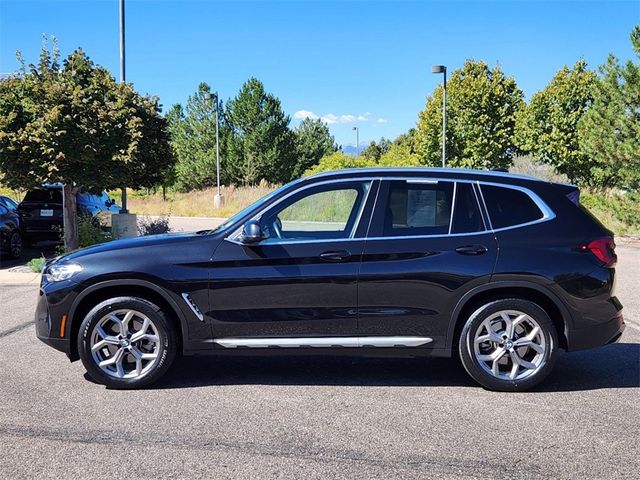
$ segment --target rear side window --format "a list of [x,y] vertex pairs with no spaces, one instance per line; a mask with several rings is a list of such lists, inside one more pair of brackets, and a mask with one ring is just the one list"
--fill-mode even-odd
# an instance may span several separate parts
[[455,205],[452,229],[452,233],[471,233],[483,231],[485,227],[475,193],[474,193],[472,184],[459,182],[461,183],[457,183]]
[[390,185],[389,194],[384,216],[384,225],[383,232],[384,236],[402,236],[447,234],[449,230],[453,191],[453,184],[449,182],[425,183],[412,183],[404,181],[392,181]]
[[524,224],[538,220],[543,217],[543,213],[529,195],[522,191],[510,188],[486,185],[481,185],[482,192],[492,225],[494,229],[502,228]]

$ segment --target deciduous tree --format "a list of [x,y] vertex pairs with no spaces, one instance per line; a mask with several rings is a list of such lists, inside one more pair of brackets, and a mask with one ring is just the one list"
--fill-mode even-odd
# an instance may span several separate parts
[[[499,66],[490,69],[485,62],[468,60],[462,68],[454,71],[447,85],[447,119],[446,146],[448,166],[485,169],[509,166],[518,150],[513,141],[516,113],[523,105],[523,93],[518,87],[514,79],[505,75]],[[426,165],[437,166],[441,164],[442,134],[442,86],[438,86],[432,95],[428,97],[425,110],[420,113],[417,129],[417,152]]]
[[160,114],[158,98],[142,96],[135,92],[131,84],[118,84],[107,70],[94,64],[81,49],[74,51],[59,65],[56,47],[51,55],[44,46],[38,65],[22,66],[20,73],[0,82],[0,168],[4,175],[3,182],[14,188],[34,188],[46,182],[59,182],[64,184],[64,239],[67,250],[78,248],[78,224],[76,202],[76,193],[80,187],[90,191],[115,188],[125,185],[136,188],[160,184],[173,163],[166,122]]
[[593,157],[580,149],[578,137],[578,123],[592,104],[597,91],[599,80],[596,73],[588,69],[585,60],[579,60],[572,69],[565,67],[559,70],[547,86],[532,97],[529,105],[520,111],[517,118],[516,141],[522,151],[531,155],[535,160],[552,165],[558,173],[566,174],[571,181],[586,184],[592,183],[591,169],[594,165]]

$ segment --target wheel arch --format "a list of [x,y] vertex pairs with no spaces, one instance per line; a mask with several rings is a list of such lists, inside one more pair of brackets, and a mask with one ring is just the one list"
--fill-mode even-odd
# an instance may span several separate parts
[[457,351],[457,343],[466,319],[481,306],[492,301],[507,298],[518,298],[530,301],[538,305],[546,311],[556,328],[560,347],[566,350],[569,325],[571,318],[569,311],[560,299],[552,292],[543,286],[531,282],[521,281],[500,281],[483,285],[468,292],[459,300],[453,311],[452,317],[447,334],[447,345],[453,352]]
[[[125,295],[142,298],[149,301],[162,309],[176,325],[176,330],[178,334],[178,352],[182,349],[184,340],[187,336],[186,321],[183,313],[173,299],[160,287],[150,282],[142,280],[132,279],[128,280],[110,280],[97,283],[83,290],[75,299],[69,313],[68,337],[70,341],[70,360],[79,360],[79,355],[77,349],[77,338],[82,321],[88,312],[96,305],[106,299]],[[126,286],[126,292],[121,291]]]

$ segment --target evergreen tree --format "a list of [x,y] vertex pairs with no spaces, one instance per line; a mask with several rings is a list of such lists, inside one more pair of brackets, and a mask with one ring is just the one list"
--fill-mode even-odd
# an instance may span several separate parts
[[242,87],[237,96],[228,102],[225,117],[230,131],[227,150],[228,154],[227,171],[231,180],[238,183],[253,185],[263,179],[272,183],[283,183],[293,178],[296,162],[295,139],[294,133],[289,129],[290,117],[283,113],[279,99],[265,90],[263,84],[255,78],[251,78]]
[[297,159],[293,174],[294,179],[302,176],[306,170],[318,164],[323,157],[337,151],[338,149],[335,139],[330,133],[329,129],[325,123],[318,119],[305,118],[294,131],[295,135]]

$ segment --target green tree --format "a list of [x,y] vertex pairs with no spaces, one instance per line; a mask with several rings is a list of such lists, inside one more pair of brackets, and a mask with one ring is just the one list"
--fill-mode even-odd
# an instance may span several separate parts
[[[171,137],[171,144],[177,161],[175,171],[177,188],[184,191],[207,188],[216,184],[216,106],[218,110],[218,120],[222,121],[224,112],[222,102],[218,100],[217,105],[210,100],[205,100],[205,94],[211,94],[211,89],[207,83],[200,83],[196,93],[188,97],[184,110],[180,104],[175,104],[167,115]],[[225,140],[228,130],[224,124],[220,124],[219,129],[221,165],[225,165],[226,157]],[[221,167],[222,183],[227,180],[224,175],[225,169]]]
[[293,172],[293,177],[297,178],[303,175],[306,170],[319,163],[323,157],[337,151],[338,147],[326,124],[319,119],[315,119],[305,118],[294,131],[296,143],[297,162]]
[[[590,184],[600,187],[625,187],[635,189],[640,188],[640,64],[629,61],[623,67],[615,56],[610,55],[605,65],[601,66],[602,80],[598,86],[593,105],[581,120],[578,126],[580,148],[591,161],[589,172]],[[640,26],[636,26],[631,34],[631,41],[636,56],[640,59]]]
[[[455,71],[447,85],[447,120],[446,145],[448,166],[484,169],[489,168],[508,167],[518,150],[513,141],[516,113],[523,105],[523,94],[512,77],[506,77],[498,65],[491,70],[486,63],[479,61],[467,60],[463,68]],[[420,113],[417,129],[416,140],[418,153],[425,165],[437,166],[441,164],[442,112],[442,86],[438,86],[427,100],[425,110]]]
[[252,185],[263,179],[272,183],[288,182],[293,176],[296,161],[295,136],[289,128],[290,118],[283,113],[279,99],[265,91],[263,84],[255,78],[251,78],[242,87],[237,96],[228,102],[225,117],[229,127],[227,172],[231,180],[238,183]]
[[405,143],[393,143],[388,151],[381,156],[377,165],[387,167],[412,167],[423,166],[421,159],[416,153],[412,152],[410,146]]
[[536,93],[531,99],[529,105],[521,110],[517,116],[516,135],[516,142],[522,151],[529,154],[538,161],[552,165],[558,173],[566,174],[572,182],[590,184],[591,180],[592,157],[579,148],[578,123],[592,104],[597,90],[599,81],[596,73],[588,69],[585,60],[579,60],[571,70],[566,66],[559,70],[544,90]]
[[131,84],[118,84],[107,70],[94,64],[81,49],[72,52],[59,66],[57,49],[54,44],[53,55],[44,46],[38,66],[30,65],[28,71],[22,63],[21,73],[0,82],[0,169],[4,175],[3,182],[14,188],[34,188],[45,182],[59,182],[64,184],[64,240],[67,251],[78,247],[78,225],[76,194],[81,187],[89,191],[117,188],[125,185],[136,188],[160,184],[173,163],[166,121],[161,115],[157,97],[143,97],[134,91]]
[[322,158],[319,163],[306,171],[303,175],[307,176],[327,171],[351,168],[358,168],[373,167],[377,166],[376,162],[370,159],[360,156],[347,155],[340,151],[337,151]]
[[379,142],[371,141],[367,148],[362,151],[361,154],[364,158],[370,159],[376,162],[380,160],[381,156],[388,152],[391,147],[392,143],[391,141],[382,137]]

